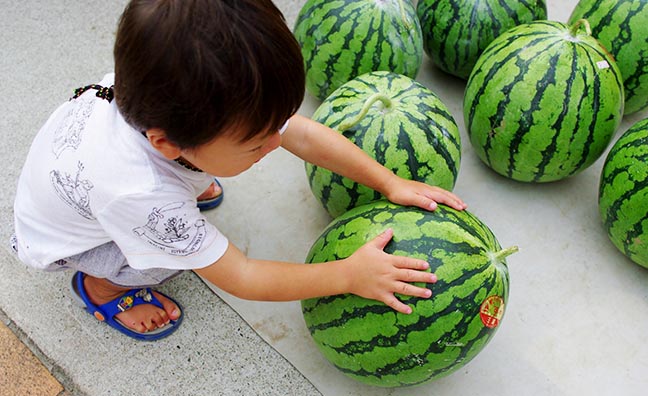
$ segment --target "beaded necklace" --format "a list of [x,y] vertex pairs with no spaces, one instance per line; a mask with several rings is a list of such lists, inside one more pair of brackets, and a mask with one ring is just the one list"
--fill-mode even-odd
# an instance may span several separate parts
[[185,168],[195,172],[203,172],[202,170],[196,167],[181,157],[179,157],[174,160],[174,161],[179,164]]

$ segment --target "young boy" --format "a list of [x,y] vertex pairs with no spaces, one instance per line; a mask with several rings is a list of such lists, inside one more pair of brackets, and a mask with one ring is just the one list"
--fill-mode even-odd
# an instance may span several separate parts
[[335,131],[296,114],[303,98],[305,78],[300,50],[278,9],[268,0],[133,0],[127,5],[119,24],[114,51],[115,71],[96,84],[77,90],[73,98],[55,111],[34,139],[19,181],[15,205],[16,251],[23,262],[46,271],[74,269],[73,294],[94,316],[131,337],[150,340],[161,338],[176,330],[183,316],[179,304],[169,297],[149,289],[185,270],[192,270],[225,291],[244,299],[286,301],[348,292],[385,302],[399,312],[408,313],[412,310],[395,297],[395,293],[429,298],[430,290],[409,284],[413,282],[436,282],[436,275],[422,271],[429,267],[425,261],[390,255],[382,251],[393,235],[388,229],[345,260],[309,265],[247,258],[200,213],[196,199],[217,200],[221,192],[213,177],[237,176],[279,146],[302,158],[378,190],[395,203],[435,210],[437,201],[461,210],[466,205],[451,192],[397,177]]

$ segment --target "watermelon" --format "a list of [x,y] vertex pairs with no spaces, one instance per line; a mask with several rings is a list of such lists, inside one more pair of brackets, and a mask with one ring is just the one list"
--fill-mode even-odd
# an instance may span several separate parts
[[420,21],[423,37],[423,48],[430,57],[433,63],[442,70],[463,79],[467,79],[479,56],[491,41],[505,31],[517,25],[547,18],[547,12],[545,0],[530,0],[526,1],[508,0],[419,0],[417,7],[417,14]]
[[[402,178],[419,181],[451,190],[454,186],[459,169],[461,152],[459,131],[456,122],[446,107],[434,93],[409,77],[390,72],[379,71],[365,74],[344,84],[325,100],[313,114],[313,119],[340,132],[380,163]],[[333,218],[354,207],[382,198],[380,193],[321,167],[306,163],[306,172],[312,192]]]
[[636,263],[648,269],[648,118],[636,123],[623,134],[612,147],[605,161],[600,179],[599,190],[599,208],[602,221],[610,239],[619,250]]
[[630,114],[648,107],[648,0],[580,0],[570,17],[570,23],[582,18],[587,19],[591,25],[592,33],[615,58],[624,80],[625,96],[625,114]]
[[301,9],[294,28],[294,34],[302,49],[306,73],[306,88],[309,93],[322,100],[344,83],[362,74],[373,71],[389,71],[415,78],[422,62],[423,49],[421,28],[413,5],[408,0],[308,0]]
[[498,173],[512,179],[527,182],[550,182],[571,176],[591,165],[607,148],[622,119],[624,102],[622,78],[615,62],[598,41],[591,37],[587,21],[580,20],[571,27],[559,22],[537,21],[512,28],[495,39],[480,57],[467,83],[464,99],[464,119],[471,143],[480,159]]
[[325,358],[346,375],[367,384],[384,387],[392,387],[421,384],[450,374],[465,365],[479,353],[491,339],[500,325],[508,299],[509,279],[505,257],[516,251],[517,247],[502,249],[490,229],[473,215],[466,211],[457,211],[441,204],[434,212],[395,205],[386,201],[378,201],[353,209],[333,221],[316,241],[307,256],[307,263],[332,261],[348,257],[360,247],[388,228],[393,228],[393,238],[384,250],[388,253],[427,260],[439,279],[436,283],[426,285],[434,292],[429,299],[406,296],[397,296],[412,308],[412,314],[399,313],[381,302],[348,294],[302,300],[302,310],[305,322],[315,343]]

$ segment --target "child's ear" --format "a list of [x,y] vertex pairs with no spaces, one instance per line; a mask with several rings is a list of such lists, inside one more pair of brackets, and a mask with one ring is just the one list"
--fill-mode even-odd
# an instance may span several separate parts
[[158,151],[166,158],[170,160],[174,160],[181,156],[181,149],[175,144],[170,141],[167,137],[164,131],[158,128],[154,128],[146,130],[146,135],[151,145]]

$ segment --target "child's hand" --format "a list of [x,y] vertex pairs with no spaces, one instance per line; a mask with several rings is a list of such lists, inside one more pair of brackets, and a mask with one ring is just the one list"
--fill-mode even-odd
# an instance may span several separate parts
[[444,204],[458,210],[463,210],[468,206],[455,194],[439,187],[433,186],[420,182],[405,179],[395,176],[389,183],[384,194],[391,202],[406,206],[416,206],[428,210],[435,210],[438,203]]
[[381,301],[399,312],[407,314],[412,312],[411,308],[397,299],[394,293],[425,298],[430,297],[432,293],[430,289],[414,286],[408,282],[419,282],[434,283],[438,280],[435,274],[422,271],[429,268],[429,264],[422,260],[387,254],[383,250],[393,235],[393,230],[389,229],[364,245],[348,258],[345,268],[349,270],[348,277],[350,281],[350,292],[363,297]]

